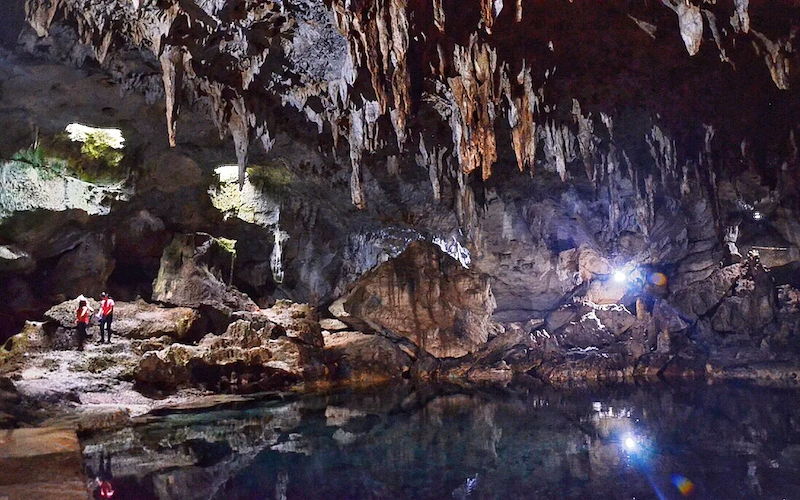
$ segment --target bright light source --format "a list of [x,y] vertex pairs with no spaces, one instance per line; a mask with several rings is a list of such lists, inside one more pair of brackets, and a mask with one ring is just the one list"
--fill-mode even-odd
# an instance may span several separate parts
[[624,450],[630,453],[634,453],[638,451],[640,447],[639,443],[634,436],[630,435],[623,436],[622,445]]
[[624,271],[618,270],[613,273],[612,277],[613,281],[619,283],[623,283],[627,281],[628,279],[628,275]]
[[764,216],[761,212],[755,211],[757,212],[753,212],[752,216],[754,220],[759,221],[763,219],[764,217]]

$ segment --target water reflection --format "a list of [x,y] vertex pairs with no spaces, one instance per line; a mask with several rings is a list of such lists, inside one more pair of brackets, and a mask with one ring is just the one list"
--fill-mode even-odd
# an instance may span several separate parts
[[800,498],[800,403],[795,392],[724,386],[642,388],[626,387],[598,391],[443,394],[402,388],[370,394],[342,394],[326,397],[312,397],[288,403],[270,403],[245,409],[165,416],[151,423],[112,433],[91,435],[83,440],[87,467],[97,462],[98,453],[114,454],[114,498],[127,499],[402,499],[511,499],[662,499],[713,498],[717,499]]

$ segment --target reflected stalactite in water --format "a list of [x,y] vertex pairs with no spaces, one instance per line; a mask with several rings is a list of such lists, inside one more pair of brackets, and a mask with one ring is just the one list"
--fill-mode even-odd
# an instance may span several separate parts
[[796,498],[800,490],[791,479],[800,473],[800,453],[792,443],[800,441],[800,429],[794,424],[800,415],[800,405],[792,393],[723,386],[680,388],[612,388],[588,392],[544,390],[525,394],[503,393],[443,394],[429,389],[416,391],[409,387],[368,394],[353,393],[303,399],[287,404],[271,403],[245,409],[171,415],[142,426],[87,437],[84,442],[87,465],[94,466],[99,448],[114,454],[116,499],[224,499],[275,498],[281,500],[325,498],[426,499],[457,498],[684,498],[687,490],[693,498]]

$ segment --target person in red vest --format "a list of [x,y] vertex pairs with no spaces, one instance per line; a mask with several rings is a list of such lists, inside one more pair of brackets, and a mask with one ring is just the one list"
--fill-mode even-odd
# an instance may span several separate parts
[[104,333],[107,329],[108,334],[108,338],[107,342],[110,343],[112,331],[111,327],[112,323],[115,304],[114,300],[105,292],[101,292],[101,299],[99,315],[100,315],[99,321],[100,331],[100,342],[103,343],[105,338]]
[[76,314],[76,323],[78,346],[78,351],[83,351],[86,338],[87,329],[91,316],[93,312],[92,308],[88,306],[87,301],[83,298],[79,298]]

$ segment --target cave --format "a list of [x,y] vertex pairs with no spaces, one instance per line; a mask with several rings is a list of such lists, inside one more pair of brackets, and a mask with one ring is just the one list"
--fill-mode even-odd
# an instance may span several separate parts
[[[79,474],[94,486],[64,486],[76,498],[107,495],[112,481],[118,498],[488,498],[492,497],[613,498],[790,498],[800,494],[790,479],[800,473],[798,389],[800,368],[800,113],[800,2],[786,0],[10,0],[0,24],[0,356],[0,428],[75,431]],[[47,483],[27,466],[0,480],[0,497],[22,485]],[[386,444],[411,431],[417,421],[421,430],[396,451]],[[414,454],[430,456],[443,475],[412,460]],[[699,459],[711,452],[724,458],[716,470]],[[697,443],[676,436],[681,425],[699,434]],[[96,321],[111,322],[108,342],[98,335]],[[75,476],[67,459],[56,478]],[[386,467],[364,464],[385,455]],[[106,472],[114,454],[116,479]]]

